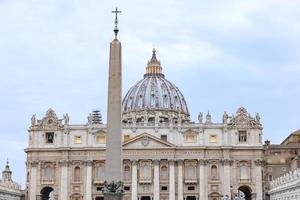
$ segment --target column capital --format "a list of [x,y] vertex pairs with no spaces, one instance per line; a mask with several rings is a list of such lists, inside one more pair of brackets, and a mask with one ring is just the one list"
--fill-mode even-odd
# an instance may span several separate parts
[[178,159],[176,160],[179,165],[183,165],[184,161],[183,159]]
[[131,165],[137,165],[138,164],[138,160],[136,159],[131,159],[130,162],[131,160]]
[[254,161],[255,165],[258,166],[262,166],[264,164],[263,160],[259,159],[258,159]]
[[199,159],[199,164],[205,166],[203,165],[207,165],[208,164],[208,160],[204,159]]
[[159,165],[160,161],[159,159],[155,159],[151,161],[153,162],[152,163],[155,165]]
[[33,161],[29,162],[32,168],[33,167],[37,167],[38,166],[40,162],[38,161]]
[[61,160],[58,162],[61,167],[68,166],[70,163],[70,161],[68,160]]
[[175,160],[174,159],[170,159],[168,160],[169,164],[174,165],[175,164]]
[[225,166],[231,166],[233,162],[233,160],[229,159],[224,159],[220,160],[220,163]]
[[86,162],[85,160],[85,165],[88,166],[92,166],[93,165],[93,161],[91,160],[87,160]]

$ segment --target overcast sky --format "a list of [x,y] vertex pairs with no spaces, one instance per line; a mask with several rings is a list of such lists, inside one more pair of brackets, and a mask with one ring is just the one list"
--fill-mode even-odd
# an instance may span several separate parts
[[157,48],[157,56],[161,61],[166,78],[177,85],[185,97],[193,120],[197,120],[197,113],[211,111],[213,122],[220,122],[224,111],[234,114],[239,106],[245,106],[254,117],[256,112],[260,113],[264,129],[264,139],[269,139],[274,143],[280,143],[289,133],[300,128],[300,91],[299,87],[300,83],[300,1],[296,0],[232,0],[192,1],[154,0],[150,1],[130,0],[125,1],[73,0],[0,0],[0,112],[1,133],[0,148],[0,169],[4,168],[7,157],[10,161],[14,179],[24,186],[25,180],[25,150],[28,140],[28,129],[32,115],[36,114],[38,118],[42,118],[48,108],[53,108],[60,118],[65,112],[70,114],[70,123],[86,123],[88,112],[99,108],[106,119],[107,84],[109,43],[113,38],[113,16],[111,11],[117,6],[123,11],[119,18],[120,37],[123,47],[123,95],[136,82],[142,78],[153,47]]

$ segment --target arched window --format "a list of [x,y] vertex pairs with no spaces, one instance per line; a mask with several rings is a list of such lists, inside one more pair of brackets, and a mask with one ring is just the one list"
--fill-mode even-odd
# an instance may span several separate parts
[[52,180],[53,178],[53,171],[51,166],[46,166],[44,170],[44,179],[47,180]]
[[130,172],[130,168],[127,164],[124,168],[124,180],[130,180],[130,174],[131,176]]
[[141,171],[141,176],[143,179],[147,179],[151,178],[151,173],[150,166],[148,165],[143,165]]
[[80,181],[81,177],[81,171],[79,166],[76,166],[74,169],[74,181]]
[[248,166],[245,165],[247,164],[242,164],[240,167],[240,179],[248,179]]
[[163,179],[168,179],[168,172],[167,165],[166,167],[165,165],[161,167],[161,176],[159,176]]
[[102,165],[98,165],[95,170],[96,170],[95,173],[96,171],[95,176],[96,174],[96,179],[99,180],[104,180],[105,179],[104,174],[105,176],[105,166],[101,164]]
[[212,165],[211,168],[211,178],[213,179],[217,179],[217,166],[216,165]]
[[187,178],[190,179],[195,179],[195,166],[194,168],[193,164],[189,164],[187,168]]

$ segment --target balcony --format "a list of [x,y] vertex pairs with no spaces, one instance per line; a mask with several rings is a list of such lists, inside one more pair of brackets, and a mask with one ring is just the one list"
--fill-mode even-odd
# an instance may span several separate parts
[[140,178],[139,181],[140,184],[151,184],[152,182],[152,178]]
[[193,178],[195,179],[191,178],[188,178],[190,179],[185,179],[184,182],[185,184],[194,185],[192,184],[197,184],[198,183],[198,179]]

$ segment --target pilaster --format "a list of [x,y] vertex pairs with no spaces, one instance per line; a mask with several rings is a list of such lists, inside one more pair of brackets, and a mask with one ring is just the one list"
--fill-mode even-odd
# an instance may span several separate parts
[[175,200],[175,164],[174,160],[169,160],[169,200]]

